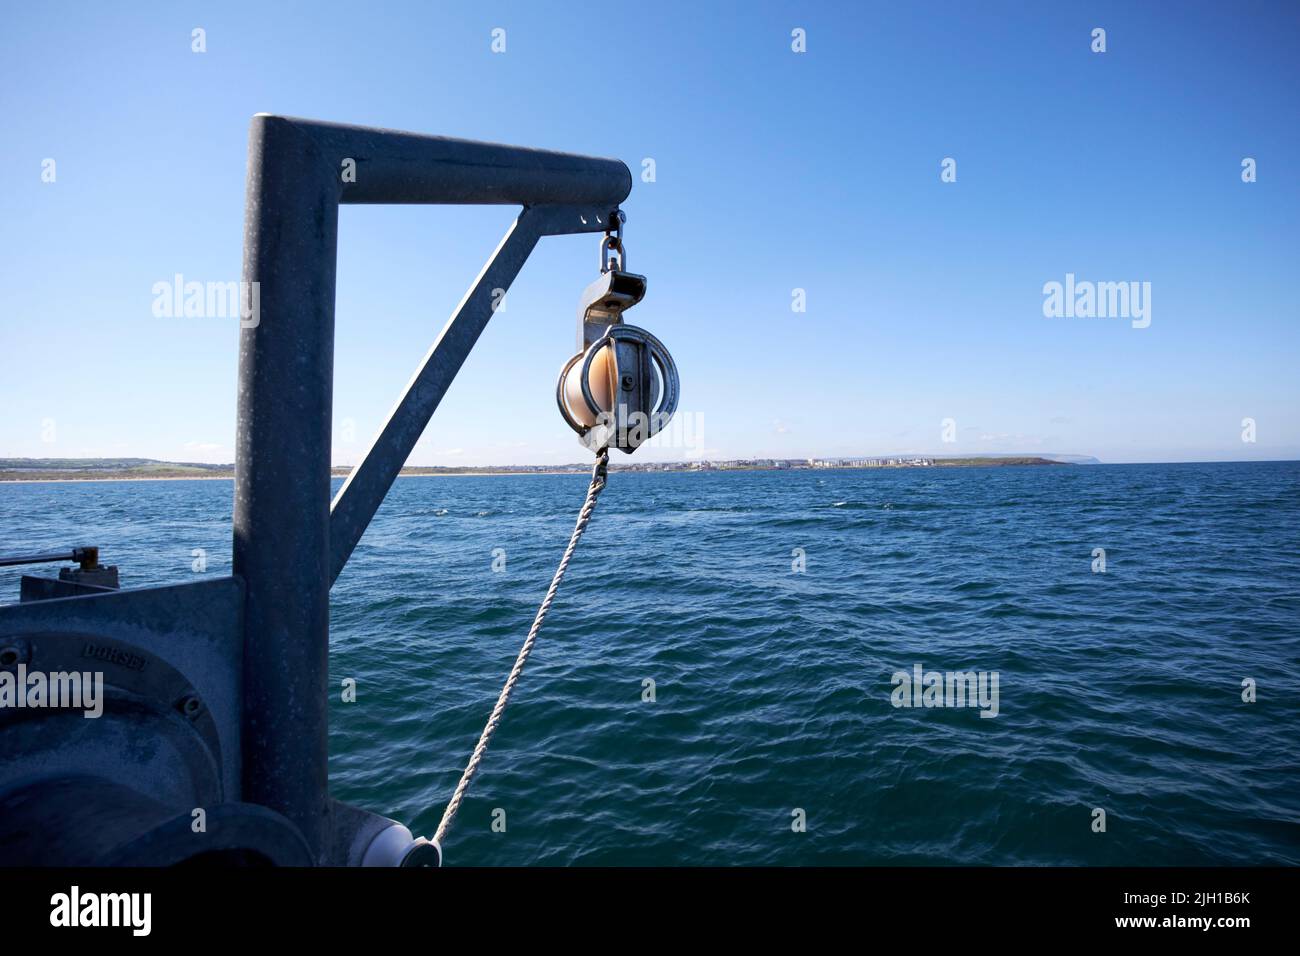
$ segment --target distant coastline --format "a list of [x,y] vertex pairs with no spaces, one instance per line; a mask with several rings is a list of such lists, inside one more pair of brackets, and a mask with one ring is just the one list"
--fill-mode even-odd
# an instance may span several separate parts
[[[874,458],[754,459],[683,462],[611,462],[611,470],[634,472],[776,471],[790,470],[867,469],[1033,466],[1048,466],[1098,462],[1085,456],[982,456],[958,457],[894,456]],[[148,481],[153,480],[231,480],[234,476],[234,464],[168,462],[151,459],[12,459],[0,459],[0,482]],[[588,462],[559,465],[471,466],[408,466],[402,470],[399,477],[445,477],[531,474],[544,475],[588,473],[592,467]],[[332,477],[347,477],[352,466],[337,466],[331,469]]]

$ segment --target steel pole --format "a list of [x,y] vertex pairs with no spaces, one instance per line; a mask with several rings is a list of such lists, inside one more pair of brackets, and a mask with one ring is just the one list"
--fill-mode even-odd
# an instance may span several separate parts
[[297,825],[315,856],[321,856],[327,811],[327,700],[330,464],[336,252],[339,184],[320,160],[316,145],[290,122],[261,114],[251,121],[243,273],[247,290],[257,289],[258,313],[241,320],[234,517],[233,570],[245,583],[242,737],[242,800],[271,806]]

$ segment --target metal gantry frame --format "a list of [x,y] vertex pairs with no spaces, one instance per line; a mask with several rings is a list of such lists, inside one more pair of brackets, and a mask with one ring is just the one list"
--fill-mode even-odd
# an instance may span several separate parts
[[[330,589],[493,312],[495,290],[507,290],[542,236],[606,232],[632,185],[629,169],[615,160],[261,114],[253,118],[250,135],[243,280],[259,285],[260,317],[241,330],[232,573],[243,581],[242,800],[271,807],[295,823],[318,858],[325,859],[336,836],[327,784],[328,621]],[[334,320],[338,206],[346,204],[504,204],[524,207],[448,321],[370,447],[333,500],[330,495]]]

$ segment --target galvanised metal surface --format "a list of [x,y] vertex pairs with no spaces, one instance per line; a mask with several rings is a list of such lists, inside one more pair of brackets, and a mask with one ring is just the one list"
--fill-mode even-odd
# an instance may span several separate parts
[[[48,640],[68,641],[68,635],[81,635],[74,648],[84,662],[77,670],[104,671],[106,682],[129,686],[150,676],[149,658],[185,677],[211,719],[220,753],[220,796],[228,800],[240,798],[240,723],[243,587],[237,578],[221,577],[183,585],[139,589],[16,604],[0,608],[0,661],[26,664],[33,669],[50,669],[38,651]],[[49,755],[18,752],[14,738],[8,738],[0,755],[0,790],[21,775],[30,774]],[[185,782],[136,780],[126,781],[157,793]],[[107,651],[125,646],[139,652],[140,661],[129,660]],[[111,719],[84,721],[88,729],[109,728]],[[44,744],[53,752],[66,742],[50,739]],[[95,759],[113,760],[106,746]],[[151,743],[142,737],[135,746],[146,749]],[[112,775],[107,762],[100,771]]]
[[167,866],[200,861],[236,865],[272,865],[311,866],[315,861],[297,829],[282,816],[260,805],[229,801],[204,808],[204,827],[196,829],[192,809],[173,806],[146,788],[124,785],[110,778],[81,774],[42,778],[0,793],[0,846],[5,866],[41,866],[56,861],[65,866]]
[[[327,856],[326,720],[329,588],[489,317],[493,288],[507,289],[540,235],[604,231],[612,214],[631,189],[631,176],[625,164],[614,160],[258,114],[251,125],[245,225],[244,281],[258,284],[260,311],[241,331],[234,523],[234,571],[246,584],[244,624],[243,795],[284,814],[298,826],[317,857]],[[520,204],[527,207],[446,328],[336,505],[332,527],[329,500],[335,275],[339,203],[454,203]]]

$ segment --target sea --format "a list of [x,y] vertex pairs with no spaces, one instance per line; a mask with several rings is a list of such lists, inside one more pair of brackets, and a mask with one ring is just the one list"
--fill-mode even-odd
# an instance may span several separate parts
[[[1300,863],[1300,462],[1263,463],[925,468],[613,474],[445,848],[448,865],[1168,865]],[[332,592],[330,770],[332,795],[433,833],[563,552],[588,483],[585,474],[399,478]],[[229,480],[0,483],[0,554],[94,543],[130,588],[229,574],[233,484]],[[16,601],[20,569],[0,570],[0,602]]]

